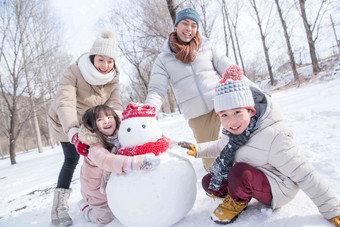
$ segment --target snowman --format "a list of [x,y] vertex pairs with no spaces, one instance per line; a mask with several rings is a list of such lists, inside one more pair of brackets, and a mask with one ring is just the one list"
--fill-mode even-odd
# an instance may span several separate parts
[[154,106],[138,104],[130,102],[123,114],[122,120],[118,134],[118,137],[122,147],[118,152],[118,154],[130,156],[139,155],[154,155],[158,156],[160,160],[160,164],[156,167],[150,170],[142,171],[137,171],[126,174],[116,174],[112,173],[107,185],[106,192],[109,206],[113,213],[120,222],[126,226],[153,227],[165,227],[173,225],[182,219],[192,208],[194,204],[197,192],[196,183],[196,175],[192,164],[185,158],[172,152],[169,148],[169,139],[164,136],[155,118],[155,110]]

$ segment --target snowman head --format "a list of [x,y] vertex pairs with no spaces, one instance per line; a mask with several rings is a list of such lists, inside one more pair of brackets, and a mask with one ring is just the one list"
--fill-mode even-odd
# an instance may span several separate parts
[[131,102],[123,112],[123,116],[121,124],[119,130],[118,134],[118,138],[121,144],[122,148],[135,146],[144,144],[150,142],[156,141],[162,137],[162,132],[155,118],[155,107],[148,105],[138,104]]

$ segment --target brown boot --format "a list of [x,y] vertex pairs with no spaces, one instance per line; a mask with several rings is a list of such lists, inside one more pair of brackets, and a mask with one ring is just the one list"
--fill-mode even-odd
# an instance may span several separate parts
[[72,220],[69,215],[68,212],[69,208],[67,202],[68,199],[72,190],[71,189],[57,188],[56,188],[54,192],[54,198],[52,207],[51,216],[52,225],[57,226],[68,226],[72,224]]
[[214,211],[211,217],[214,222],[220,224],[229,224],[236,220],[236,219],[241,212],[245,209],[248,203],[240,203],[236,202],[231,198],[229,194],[227,194],[224,200]]

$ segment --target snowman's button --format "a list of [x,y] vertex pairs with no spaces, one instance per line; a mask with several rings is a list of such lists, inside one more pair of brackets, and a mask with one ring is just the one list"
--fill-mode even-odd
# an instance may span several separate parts
[[142,128],[146,128],[146,125],[144,124],[143,123]]
[[127,131],[130,132],[131,130],[131,128],[127,128]]

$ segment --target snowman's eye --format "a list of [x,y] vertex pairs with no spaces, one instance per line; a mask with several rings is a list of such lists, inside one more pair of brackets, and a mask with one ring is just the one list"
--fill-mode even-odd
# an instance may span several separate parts
[[131,130],[131,128],[127,128],[127,132],[130,132]]
[[146,128],[146,125],[144,124],[143,123],[142,128]]

